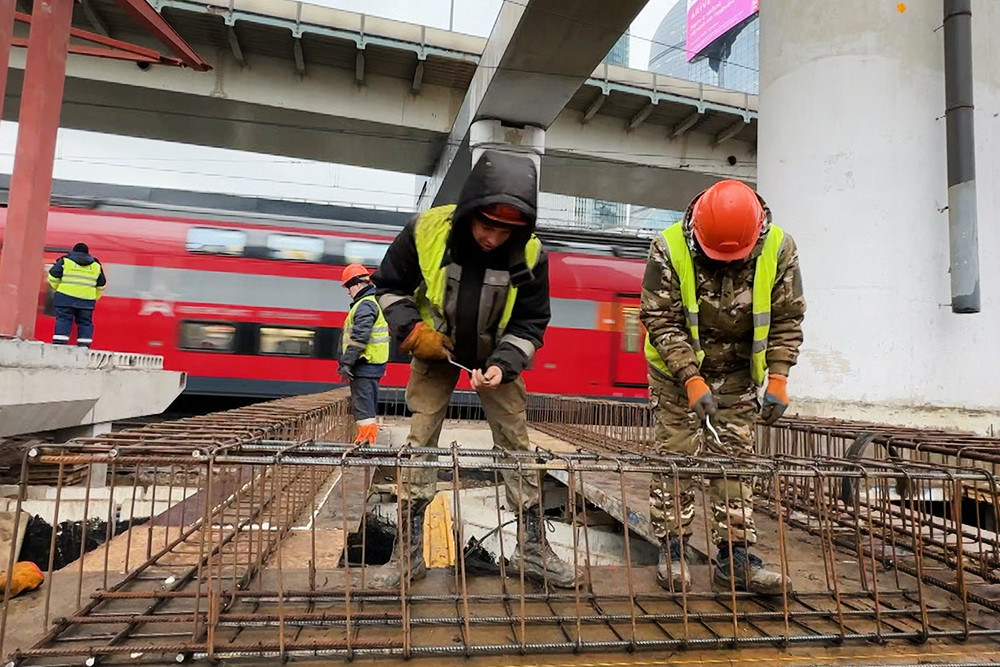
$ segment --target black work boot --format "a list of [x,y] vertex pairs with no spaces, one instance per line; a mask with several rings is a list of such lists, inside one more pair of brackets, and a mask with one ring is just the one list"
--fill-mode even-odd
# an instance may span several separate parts
[[380,571],[371,577],[371,587],[379,589],[399,589],[401,585],[401,571],[409,566],[408,581],[411,582],[425,578],[427,570],[423,555],[423,536],[424,508],[412,512],[410,523],[410,537],[408,559],[405,547],[407,538],[405,521],[407,512],[404,506],[403,511],[404,524],[400,525],[389,562],[380,567]]
[[660,543],[659,561],[657,567],[656,581],[660,587],[673,592],[680,592],[690,589],[691,584],[690,563],[682,554],[682,545],[680,537],[671,537],[669,541]]
[[729,589],[735,583],[735,590],[770,595],[781,595],[785,590],[789,594],[794,593],[790,578],[778,572],[766,569],[760,558],[750,553],[744,545],[733,545],[731,559],[728,544],[723,543],[719,547],[714,574],[714,582]]
[[[562,588],[573,588],[579,580],[579,574],[573,565],[562,560],[554,553],[545,536],[546,527],[544,521],[538,516],[538,506],[524,510],[524,525],[519,527],[519,545],[510,559],[510,574],[518,577],[522,566],[526,577],[547,581],[551,585]],[[523,543],[523,562],[521,558],[521,547]]]

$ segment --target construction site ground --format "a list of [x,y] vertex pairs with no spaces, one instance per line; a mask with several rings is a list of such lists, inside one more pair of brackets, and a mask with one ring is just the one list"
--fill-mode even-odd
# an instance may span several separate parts
[[[733,609],[727,600],[691,599],[686,610],[679,601],[653,601],[640,605],[640,613],[685,615],[687,611],[718,612],[721,616],[713,623],[676,621],[637,625],[636,640],[690,637],[691,647],[665,651],[647,650],[633,654],[623,651],[519,655],[516,649],[499,656],[463,656],[463,628],[460,622],[411,627],[413,643],[453,647],[453,654],[415,655],[410,662],[440,665],[562,665],[584,667],[669,664],[678,665],[776,664],[788,665],[901,664],[995,660],[1000,644],[993,638],[971,638],[966,642],[932,639],[922,643],[894,640],[882,645],[875,641],[836,646],[831,640],[780,647],[770,638],[781,635],[785,620],[770,617],[759,622],[740,622],[739,636],[761,636],[761,647],[701,649],[696,641],[733,633],[733,622],[723,617]],[[350,469],[330,478],[316,497],[320,506],[313,517],[300,517],[298,529],[293,529],[246,591],[303,590],[345,586],[344,568],[340,567],[346,524],[352,532],[360,521],[367,494],[365,475]],[[170,541],[181,529],[181,525],[138,526],[85,556],[82,568],[77,562],[54,574],[43,588],[10,601],[4,652],[30,647],[39,641],[46,587],[54,588],[49,611],[51,619],[72,614],[77,608],[77,585],[85,603],[92,592],[116,584],[115,574],[125,571],[126,547],[135,563]],[[791,604],[801,612],[804,603],[820,610],[831,608],[833,597],[828,588],[830,565],[814,536],[786,526],[789,573],[803,602]],[[631,476],[623,494],[616,491],[617,476],[611,473],[605,483],[593,475],[587,495],[621,520],[625,502],[636,539],[648,538],[648,476]],[[617,566],[593,568],[595,596],[622,594],[622,582],[631,579],[636,599],[657,591],[654,566]],[[468,448],[491,448],[491,434],[485,423],[449,422],[443,430],[439,445],[447,447],[454,441]],[[692,592],[709,592],[713,588],[704,521],[697,521],[693,544],[699,556],[692,566]],[[857,555],[843,550],[837,553],[845,568],[838,576],[839,593],[859,610],[867,608],[860,581],[846,573],[857,572]],[[411,594],[458,595],[460,583],[453,568],[437,569],[412,587]],[[756,551],[768,564],[781,562],[777,550],[779,526],[762,511],[757,517],[759,540]],[[515,624],[470,626],[477,644],[517,644],[520,629]],[[523,638],[529,643],[566,642],[577,630],[555,622],[529,625]],[[581,626],[586,641],[614,641],[631,636],[628,619]],[[582,602],[562,600],[557,602],[531,601],[513,612],[537,616],[579,613]],[[344,628],[319,626],[290,628],[288,641],[347,640]],[[520,585],[514,579],[469,576],[468,595],[495,595]],[[459,618],[462,612],[455,603],[415,601],[409,613],[420,617]],[[239,628],[218,627],[213,641],[224,660],[227,641],[252,642],[258,630],[250,625]],[[397,639],[398,630],[377,625],[356,627],[352,640],[357,645]],[[399,445],[405,441],[406,421],[397,419],[383,425],[380,444]],[[274,614],[322,613],[327,603],[310,601],[269,608]],[[575,445],[533,430],[534,444],[555,451],[574,451]],[[398,613],[399,603],[359,602],[364,616]],[[952,608],[956,603],[948,592],[923,589],[929,607]],[[261,613],[267,601],[237,600],[227,613],[235,615]],[[475,602],[474,615],[509,615],[511,610],[499,602]],[[782,609],[780,598],[739,601],[741,612],[750,604],[763,613]],[[835,635],[844,629],[836,622],[822,618],[809,623],[808,632]],[[603,604],[600,612],[621,619],[634,612],[627,600]],[[947,614],[932,617],[932,627],[949,630],[961,625]],[[853,635],[864,633],[866,620],[860,616],[841,620]],[[141,613],[145,601],[120,602],[114,613]],[[342,658],[296,656],[300,664],[329,664]],[[895,623],[900,632],[919,631],[919,626],[903,615]],[[971,619],[995,630],[999,619],[984,613]],[[239,658],[231,664],[275,664],[275,659]],[[169,558],[165,558],[152,576],[170,577]],[[354,661],[404,662],[400,657],[364,657]],[[261,642],[271,641],[274,630],[261,631]],[[174,602],[168,601],[157,612],[168,613]],[[315,540],[314,572],[308,568]],[[890,609],[894,601],[887,598],[882,603]],[[899,577],[899,573],[882,573],[884,577]],[[181,553],[190,543],[176,547]]]

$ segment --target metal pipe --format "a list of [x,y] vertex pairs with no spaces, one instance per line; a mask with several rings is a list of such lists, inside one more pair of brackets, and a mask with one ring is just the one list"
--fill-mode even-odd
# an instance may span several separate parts
[[944,31],[947,157],[950,265],[952,308],[953,313],[980,313],[980,288],[975,167],[975,140],[974,125],[971,0],[944,0]]

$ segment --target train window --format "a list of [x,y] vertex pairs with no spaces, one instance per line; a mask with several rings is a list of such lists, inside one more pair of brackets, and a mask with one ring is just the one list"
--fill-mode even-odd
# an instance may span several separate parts
[[186,248],[189,252],[239,256],[243,254],[247,240],[247,233],[240,230],[205,227],[191,227],[188,232],[186,242]]
[[260,327],[260,344],[259,349],[261,354],[301,356],[314,356],[316,337],[316,331],[309,329],[273,327]]
[[181,323],[180,349],[219,352],[233,352],[235,348],[236,328],[233,324],[185,321]]
[[622,351],[628,353],[634,353],[639,351],[643,340],[642,333],[642,329],[639,317],[640,308],[636,307],[622,307],[623,332],[622,341]]
[[320,262],[324,253],[324,240],[320,238],[301,235],[281,234],[270,234],[267,238],[267,246],[270,258],[281,260],[294,260],[312,262]]
[[344,245],[343,253],[347,263],[356,263],[368,266],[379,266],[388,248],[388,244],[376,243],[364,241],[347,241]]

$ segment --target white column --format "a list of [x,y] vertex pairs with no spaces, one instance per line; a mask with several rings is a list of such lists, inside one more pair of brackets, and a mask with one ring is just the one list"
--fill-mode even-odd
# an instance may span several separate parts
[[[985,187],[1000,182],[1000,79],[1000,2],[973,0],[974,65],[979,196],[982,314],[954,315],[950,309],[943,48],[941,0],[905,2],[768,0],[761,3],[760,99],[758,185],[779,223],[791,232],[798,243],[808,304],[803,352],[789,388],[800,409],[833,415],[875,418],[898,422],[960,424],[982,428],[1000,413],[1000,393],[995,389],[1000,367],[996,344],[1000,323],[1000,263],[990,260],[1000,249],[1000,187]],[[984,411],[971,422],[965,409]]]

